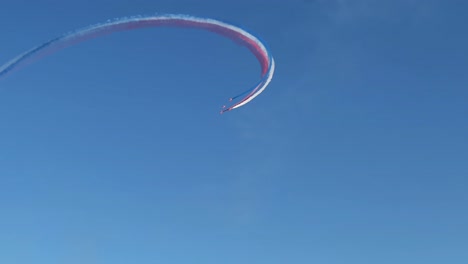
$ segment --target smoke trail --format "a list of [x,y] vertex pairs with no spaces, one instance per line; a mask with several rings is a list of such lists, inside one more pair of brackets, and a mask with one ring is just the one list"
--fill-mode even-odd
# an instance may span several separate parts
[[0,67],[0,77],[3,77],[15,70],[31,62],[74,44],[90,39],[115,32],[135,29],[139,28],[163,26],[198,28],[207,30],[229,38],[238,43],[240,43],[249,49],[257,59],[261,68],[261,79],[257,85],[241,94],[230,99],[232,100],[245,95],[242,99],[228,107],[224,107],[221,113],[240,107],[246,104],[263,92],[272,79],[275,67],[273,58],[266,46],[256,37],[242,28],[216,20],[208,18],[201,18],[185,15],[157,15],[153,16],[144,16],[120,18],[93,25],[77,30],[69,32],[48,41],[21,54]]

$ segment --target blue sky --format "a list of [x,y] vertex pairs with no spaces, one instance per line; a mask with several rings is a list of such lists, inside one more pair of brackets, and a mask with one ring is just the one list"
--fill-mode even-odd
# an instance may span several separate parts
[[467,4],[461,1],[411,0],[357,0],[225,1],[122,1],[15,1],[1,4],[0,19],[2,38],[0,57],[2,63],[28,49],[65,32],[116,17],[158,13],[180,13],[220,19],[246,27],[268,43],[278,67],[270,87],[247,106],[221,116],[218,112],[227,99],[258,81],[259,65],[247,49],[212,33],[188,29],[160,28],[118,33],[76,45],[45,58],[0,81],[0,263],[22,264],[81,263],[256,263],[324,263],[328,264],[401,263],[467,263],[468,259],[468,97]]

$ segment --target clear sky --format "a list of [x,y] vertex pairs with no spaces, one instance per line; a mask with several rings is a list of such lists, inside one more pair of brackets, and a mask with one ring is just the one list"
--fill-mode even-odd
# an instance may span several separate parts
[[62,50],[0,80],[0,264],[98,264],[149,263],[258,264],[309,263],[326,264],[415,264],[468,264],[468,66],[467,1],[439,0],[264,0],[214,1],[141,0],[35,1],[4,1],[0,7],[1,64],[30,48],[70,30],[122,16],[159,13],[179,13],[220,19],[248,28],[268,43],[278,67],[270,87],[247,106],[220,116],[219,110],[229,97],[251,86],[259,79],[259,64],[247,49],[213,33],[189,29],[157,28],[112,34]]

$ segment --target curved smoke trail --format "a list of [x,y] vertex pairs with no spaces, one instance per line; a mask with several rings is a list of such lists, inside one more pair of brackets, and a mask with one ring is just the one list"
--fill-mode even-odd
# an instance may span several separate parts
[[221,113],[240,107],[246,104],[263,92],[270,82],[273,76],[275,68],[273,57],[263,42],[244,29],[217,20],[206,18],[201,18],[185,15],[156,15],[154,16],[148,16],[121,18],[94,25],[67,33],[48,41],[21,54],[0,67],[0,77],[6,76],[7,74],[31,61],[42,57],[69,46],[92,38],[119,31],[131,30],[138,28],[162,26],[189,27],[203,29],[211,31],[229,38],[245,46],[252,52],[259,62],[261,69],[261,79],[254,87],[237,96],[230,98],[230,102],[242,96],[244,97],[228,107],[223,107]]

